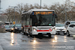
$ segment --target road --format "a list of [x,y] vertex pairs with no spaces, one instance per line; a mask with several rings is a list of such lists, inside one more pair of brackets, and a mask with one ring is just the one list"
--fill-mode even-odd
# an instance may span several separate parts
[[75,39],[74,41],[73,37],[69,37],[60,35],[53,35],[52,38],[47,38],[49,37],[45,36],[41,39],[40,39],[37,37],[28,37],[27,35],[23,35],[20,33],[12,33],[14,32],[10,33],[12,32],[8,32],[6,33],[0,33],[0,46],[1,46],[3,50],[75,50]]

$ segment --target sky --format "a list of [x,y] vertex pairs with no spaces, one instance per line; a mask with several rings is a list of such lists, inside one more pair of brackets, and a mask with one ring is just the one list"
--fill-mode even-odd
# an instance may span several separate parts
[[[34,5],[36,3],[40,4],[40,0],[1,0],[1,6],[2,10],[1,8],[2,11],[6,10],[9,6],[16,6],[18,4],[22,4],[20,3],[24,4],[28,3],[29,4],[33,4]],[[62,4],[66,1],[64,0],[41,0],[42,2],[42,6],[45,4],[49,6],[59,2],[61,4]],[[70,0],[74,2],[75,2],[75,0]]]

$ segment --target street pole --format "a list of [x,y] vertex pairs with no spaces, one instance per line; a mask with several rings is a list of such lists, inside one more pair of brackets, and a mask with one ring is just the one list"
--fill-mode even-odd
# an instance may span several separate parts
[[14,9],[14,14],[13,12],[14,16],[13,22],[15,25],[16,20],[15,22],[15,8],[18,8],[16,6],[12,7],[14,6],[9,6],[14,8],[13,11]]
[[40,8],[41,10],[41,6],[42,2],[41,4],[42,0],[40,0]]
[[0,12],[1,10],[1,0],[0,1]]
[[15,8],[17,8],[15,5],[14,10],[14,22],[13,20],[14,24],[16,23],[15,16],[16,18],[15,13]]
[[67,14],[66,9],[67,9],[65,4],[65,21],[67,21]]
[[14,22],[15,20],[15,6],[14,8]]
[[66,7],[65,10],[65,21],[67,21],[66,11]]
[[[9,15],[8,18],[10,23],[10,8],[9,8]],[[9,6],[10,7],[10,6]]]

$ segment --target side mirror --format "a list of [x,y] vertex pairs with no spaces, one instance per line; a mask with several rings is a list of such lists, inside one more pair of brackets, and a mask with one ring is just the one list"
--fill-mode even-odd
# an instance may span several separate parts
[[69,25],[70,23],[71,22],[67,22],[66,25]]

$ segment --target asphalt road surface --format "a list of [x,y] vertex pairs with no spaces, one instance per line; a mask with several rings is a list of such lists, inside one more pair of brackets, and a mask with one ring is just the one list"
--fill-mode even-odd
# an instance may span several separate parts
[[58,35],[53,35],[52,38],[48,38],[47,36],[43,36],[42,40],[41,38],[40,40],[37,36],[35,37],[30,37],[26,35],[22,35],[21,33],[12,33],[14,32],[10,33],[12,32],[8,32],[6,33],[0,33],[0,46],[1,46],[3,50],[75,50],[75,39],[74,41],[73,37],[68,37],[65,35],[66,36]]

